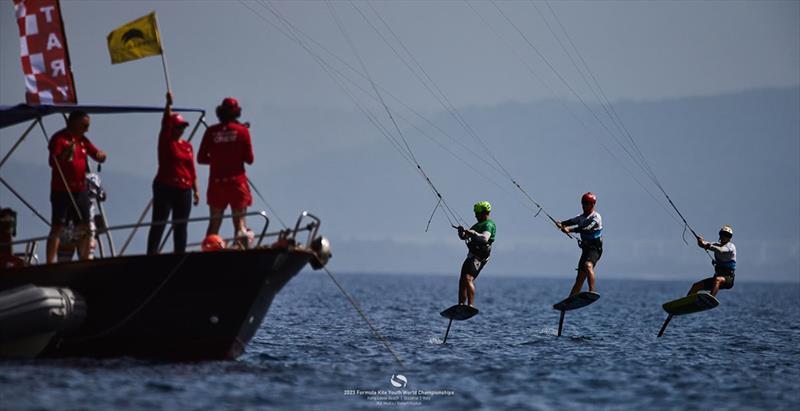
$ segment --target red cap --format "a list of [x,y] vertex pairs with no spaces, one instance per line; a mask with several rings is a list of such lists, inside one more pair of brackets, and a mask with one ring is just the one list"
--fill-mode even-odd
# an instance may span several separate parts
[[586,192],[581,198],[581,203],[587,203],[596,204],[597,199],[595,195],[596,194],[594,194],[590,192]]
[[224,98],[221,104],[222,107],[233,109],[239,108],[239,104],[237,100],[235,98],[231,97],[228,97]]
[[184,118],[181,114],[175,113],[173,113],[170,118],[172,128],[179,126],[188,126],[189,124]]
[[219,115],[219,111],[222,110],[234,116],[238,117],[241,113],[241,108],[238,102],[235,98],[231,97],[225,97],[222,102],[217,108]]

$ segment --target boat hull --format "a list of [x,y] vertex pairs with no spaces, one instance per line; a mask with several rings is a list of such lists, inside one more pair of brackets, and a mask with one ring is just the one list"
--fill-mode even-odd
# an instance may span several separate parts
[[93,357],[126,356],[171,360],[233,359],[239,356],[260,326],[274,297],[281,288],[309,262],[314,254],[304,250],[263,249],[121,257],[10,269],[0,274],[0,291],[27,284],[50,287],[67,287],[84,298],[87,306],[86,319],[80,328],[68,334],[56,336],[41,353],[39,357],[60,357],[83,356]]

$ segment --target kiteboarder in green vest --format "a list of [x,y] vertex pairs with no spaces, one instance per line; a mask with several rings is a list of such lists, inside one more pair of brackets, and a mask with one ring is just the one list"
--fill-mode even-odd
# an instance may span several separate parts
[[491,204],[485,200],[474,204],[474,213],[478,222],[469,229],[465,229],[462,225],[457,227],[459,238],[465,241],[468,249],[468,254],[462,265],[459,286],[458,303],[464,305],[466,301],[470,306],[474,306],[475,287],[474,281],[489,260],[492,245],[495,240],[496,225],[490,218]]

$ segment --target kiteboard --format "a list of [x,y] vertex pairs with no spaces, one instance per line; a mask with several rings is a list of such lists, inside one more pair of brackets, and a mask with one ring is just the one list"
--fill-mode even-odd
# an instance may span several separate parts
[[553,305],[553,308],[560,311],[567,311],[584,307],[593,303],[599,299],[600,295],[595,292],[588,291],[586,292],[581,292],[571,296]]
[[479,310],[472,306],[462,304],[458,304],[448,308],[440,313],[441,316],[449,319],[449,321],[447,329],[443,339],[443,344],[445,344],[453,321],[462,321],[467,320],[478,314]]
[[662,336],[673,316],[678,315],[683,315],[700,312],[715,308],[719,305],[719,301],[707,291],[703,290],[695,294],[691,294],[681,298],[663,304],[662,307],[669,315],[663,324],[658,334],[658,338]]
[[591,304],[598,300],[600,297],[599,293],[589,291],[585,292],[581,292],[571,296],[553,305],[553,309],[560,311],[560,317],[558,331],[558,336],[560,336],[562,332],[564,319],[566,311],[582,308]]
[[461,321],[467,320],[478,314],[479,310],[474,307],[467,305],[462,304],[458,304],[448,308],[439,314],[444,317],[452,320]]
[[719,305],[719,301],[713,296],[707,292],[702,291],[695,294],[692,294],[663,304],[662,308],[670,315],[684,315],[703,311],[715,308]]

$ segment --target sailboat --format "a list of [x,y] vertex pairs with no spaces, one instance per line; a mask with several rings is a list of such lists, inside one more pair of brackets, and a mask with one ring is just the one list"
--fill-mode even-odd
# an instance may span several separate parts
[[[0,239],[0,245],[24,247],[25,251],[14,257],[16,264],[0,265],[0,357],[95,357],[126,356],[167,360],[192,360],[235,359],[243,353],[247,345],[261,325],[275,296],[289,280],[309,264],[316,269],[324,267],[331,255],[329,241],[319,234],[321,220],[310,212],[301,212],[293,228],[268,233],[270,219],[265,211],[249,212],[248,217],[262,221],[260,233],[255,235],[253,247],[210,251],[191,250],[185,254],[123,255],[116,253],[111,235],[113,231],[134,229],[154,224],[143,222],[109,227],[100,208],[96,240],[107,239],[98,259],[38,264],[35,252],[46,236],[11,241],[10,235]],[[21,105],[0,108],[0,128],[26,122],[32,122],[0,163],[0,167],[45,116],[79,109],[91,114],[161,113],[164,108],[152,107]],[[198,124],[203,122],[203,109],[175,109],[175,111],[200,112]],[[207,222],[209,217],[189,218],[188,223]],[[3,233],[8,233],[12,228],[4,221]],[[19,197],[35,213],[42,215],[25,200]],[[0,181],[16,195],[4,179]]]

